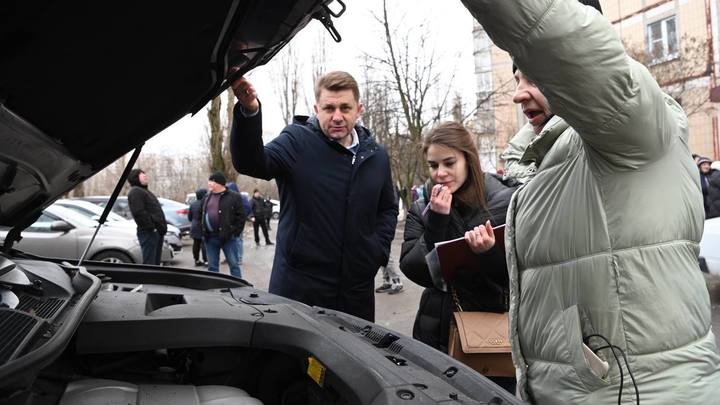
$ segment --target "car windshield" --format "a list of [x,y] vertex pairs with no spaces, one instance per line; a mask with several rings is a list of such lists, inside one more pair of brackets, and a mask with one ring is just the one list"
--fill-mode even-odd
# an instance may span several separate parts
[[[84,204],[81,205],[73,203],[59,203],[55,205],[59,205],[70,210],[72,210],[89,218],[95,221],[97,221],[102,214],[104,208],[92,203]],[[119,215],[111,211],[109,211],[107,219],[110,221],[122,221],[127,220]]]
[[48,208],[47,212],[54,216],[58,217],[63,220],[70,222],[77,226],[92,227],[96,227],[98,222],[93,220],[89,217],[67,208],[60,206],[55,205]]

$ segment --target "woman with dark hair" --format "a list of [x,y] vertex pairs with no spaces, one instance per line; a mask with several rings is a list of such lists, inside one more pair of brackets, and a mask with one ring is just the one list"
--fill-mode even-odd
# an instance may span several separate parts
[[[430,170],[430,177],[424,193],[426,197],[415,202],[411,207],[406,220],[400,263],[400,268],[410,280],[425,287],[413,328],[413,337],[443,352],[447,352],[450,321],[456,305],[453,294],[462,308],[468,311],[508,312],[508,278],[504,256],[500,249],[496,248],[492,227],[503,224],[510,199],[514,189],[503,184],[499,178],[492,174],[483,173],[473,137],[461,123],[449,122],[440,124],[426,135],[423,142],[423,152]],[[435,243],[464,236],[474,253],[480,256],[484,263],[483,268],[459,269],[454,282],[444,291],[434,284],[425,259],[426,254],[433,249]],[[490,378],[514,394],[514,378]]]

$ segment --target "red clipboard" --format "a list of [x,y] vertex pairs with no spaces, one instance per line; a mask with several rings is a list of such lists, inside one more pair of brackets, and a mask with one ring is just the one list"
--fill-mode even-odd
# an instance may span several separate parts
[[[435,246],[442,274],[444,280],[448,282],[454,279],[457,268],[466,268],[470,269],[475,268],[479,269],[483,266],[481,257],[473,252],[463,237],[451,240],[436,243]],[[505,224],[493,227],[493,232],[495,236],[495,247],[500,250],[503,256],[505,253],[504,241],[505,233]]]

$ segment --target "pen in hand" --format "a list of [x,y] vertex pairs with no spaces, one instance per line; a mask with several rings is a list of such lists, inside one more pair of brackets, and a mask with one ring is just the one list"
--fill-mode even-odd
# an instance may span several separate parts
[[[428,204],[427,204],[422,212],[421,217],[425,217],[428,213],[431,207],[431,203],[429,201]],[[438,191],[438,193],[446,186],[441,186]]]

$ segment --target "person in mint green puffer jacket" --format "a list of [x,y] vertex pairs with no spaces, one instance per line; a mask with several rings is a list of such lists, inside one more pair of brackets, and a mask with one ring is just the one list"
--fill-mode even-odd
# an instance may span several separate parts
[[[720,360],[712,331],[710,300],[698,263],[698,245],[703,229],[703,203],[698,176],[688,146],[688,119],[679,104],[663,92],[646,68],[629,57],[610,22],[595,9],[573,0],[461,0],[497,45],[509,52],[518,68],[515,101],[521,104],[534,134],[550,133],[557,138],[540,148],[540,154],[522,162],[520,158],[536,140],[527,132],[514,156],[515,176],[527,175],[525,185],[514,194],[507,216],[506,248],[510,285],[510,330],[520,395],[533,404],[615,404],[622,389],[622,403],[636,403],[636,387],[642,404],[720,404]],[[592,370],[583,343],[609,364],[609,371]],[[617,347],[618,362],[607,347],[608,343]]]

